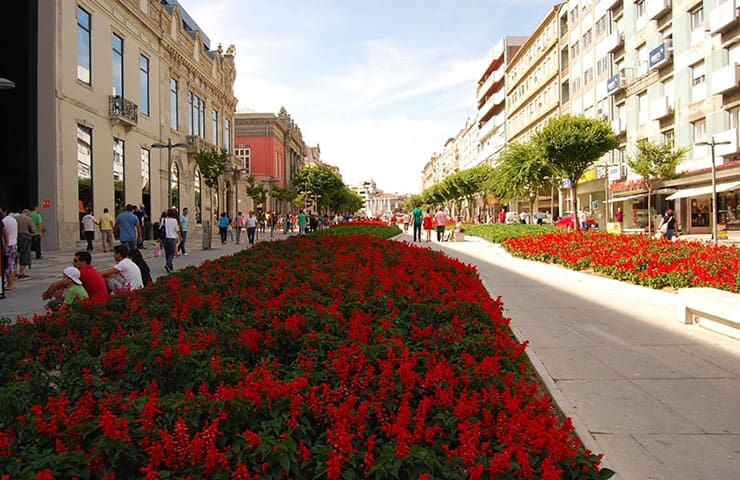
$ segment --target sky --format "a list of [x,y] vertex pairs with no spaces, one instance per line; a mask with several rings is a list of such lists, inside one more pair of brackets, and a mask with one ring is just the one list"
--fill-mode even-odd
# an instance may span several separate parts
[[211,41],[211,47],[235,45],[237,78],[234,87],[239,109],[277,113],[283,105],[302,132],[304,142],[310,146],[320,145],[322,162],[338,166],[346,184],[372,179],[386,193],[420,193],[422,169],[434,154],[442,151],[446,140],[456,135],[475,114],[475,85],[484,71],[486,54],[505,35],[529,35],[556,2],[552,0],[238,0],[178,0]]

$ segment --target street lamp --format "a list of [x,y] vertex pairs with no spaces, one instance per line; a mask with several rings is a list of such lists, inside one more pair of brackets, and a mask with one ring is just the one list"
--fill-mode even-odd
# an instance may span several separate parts
[[15,84],[14,82],[6,78],[0,78],[0,90],[7,90],[14,89],[16,85]]
[[712,237],[714,246],[718,246],[717,219],[716,175],[715,160],[715,146],[720,145],[726,145],[732,143],[729,141],[715,141],[714,136],[712,136],[710,142],[704,141],[695,143],[696,146],[710,146],[711,150],[711,175],[712,187],[711,210],[711,219]]
[[173,148],[184,148],[188,147],[188,144],[180,142],[173,144],[169,138],[167,144],[159,143],[155,143],[151,145],[151,148],[161,149],[166,148],[168,155],[168,176],[167,174],[168,182],[167,188],[168,194],[168,202],[167,211],[172,207],[172,159],[171,152]]

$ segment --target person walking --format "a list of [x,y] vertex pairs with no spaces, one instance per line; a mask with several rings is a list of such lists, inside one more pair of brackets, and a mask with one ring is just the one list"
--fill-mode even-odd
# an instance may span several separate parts
[[165,256],[165,269],[169,274],[174,270],[173,261],[175,255],[177,243],[179,235],[179,225],[177,217],[177,213],[175,209],[170,209],[163,221],[162,226],[164,226],[165,232],[164,244]]
[[16,289],[15,284],[17,265],[17,259],[18,251],[17,247],[18,233],[18,225],[16,220],[9,212],[6,208],[0,208],[0,218],[3,223],[3,233],[5,250],[3,254],[5,261],[5,271],[7,283],[5,290],[11,291]]
[[27,278],[26,268],[30,268],[32,261],[32,236],[35,231],[32,220],[28,209],[24,209],[23,212],[15,217],[17,223],[18,233],[18,260],[19,266],[17,274],[17,278]]
[[83,231],[84,237],[87,242],[87,251],[94,251],[93,242],[96,225],[98,223],[93,214],[93,210],[88,208],[86,215],[82,218],[81,222],[83,227]]
[[113,230],[115,222],[113,216],[109,212],[108,208],[104,208],[103,213],[98,222],[101,233],[101,237],[103,252],[112,251],[113,247]]
[[676,220],[672,209],[667,209],[662,219],[660,230],[666,240],[672,240],[675,234],[676,226]]
[[442,242],[444,238],[444,235],[446,227],[447,216],[444,211],[443,207],[440,206],[435,216],[436,229],[437,233],[437,241]]
[[[184,207],[180,216],[180,233],[181,239],[178,245],[177,250],[185,256],[189,255],[186,251],[186,242],[188,230],[188,217],[189,211],[187,207]],[[238,238],[238,232],[237,234],[237,240]]]
[[29,215],[32,220],[34,227],[35,232],[31,235],[32,245],[32,251],[35,252],[35,259],[42,259],[41,246],[41,236],[43,232],[43,222],[42,217],[38,211],[38,206],[34,205],[30,211]]
[[297,216],[296,220],[299,230],[299,235],[304,235],[306,232],[306,216],[303,211],[304,210],[300,210],[299,214]]
[[240,243],[241,232],[245,225],[245,219],[243,214],[240,210],[235,218],[236,238],[236,244]]
[[253,245],[255,241],[255,234],[257,226],[258,221],[253,211],[250,211],[246,220],[246,227],[248,238],[248,244]]
[[430,243],[431,239],[431,234],[433,227],[433,217],[429,208],[428,208],[426,212],[424,213],[422,221],[425,234],[425,241]]
[[[114,228],[114,232],[117,231],[120,243],[127,246],[131,250],[136,249],[138,242],[141,240],[142,236],[141,226],[139,220],[133,212],[133,205],[128,204],[125,210],[116,217]],[[128,258],[128,251],[127,256],[122,258]]]
[[416,204],[414,209],[412,210],[413,232],[413,242],[421,242],[422,218],[423,215],[420,204]]
[[227,235],[228,233],[229,219],[226,212],[222,212],[218,224],[220,237],[222,245],[226,243]]

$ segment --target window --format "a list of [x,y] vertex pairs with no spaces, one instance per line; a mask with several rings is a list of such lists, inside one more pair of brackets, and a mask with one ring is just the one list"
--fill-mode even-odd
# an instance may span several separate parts
[[189,135],[196,135],[205,138],[205,101],[198,96],[191,92],[188,92],[188,131]]
[[[78,219],[80,222],[87,210],[93,208],[92,161],[92,129],[86,126],[77,124],[77,159],[78,191]],[[81,226],[80,229],[80,239],[84,239],[84,234]]]
[[636,1],[635,2],[635,7],[636,15],[637,19],[640,19],[645,16],[646,11],[645,10],[645,1],[643,0],[638,0]]
[[173,161],[171,171],[171,179],[170,188],[171,194],[172,204],[167,207],[175,207],[178,211],[181,210],[180,205],[180,181],[179,168],[177,164]]
[[577,41],[572,45],[571,50],[571,57],[574,61],[576,58],[579,54],[579,42]]
[[668,130],[663,133],[663,143],[672,147],[674,146],[675,136],[674,130]]
[[202,190],[202,181],[200,171],[197,167],[194,173],[194,175],[195,211],[195,217],[197,225],[202,223],[201,206],[202,208],[202,198],[201,194]]
[[569,81],[567,80],[562,83],[561,88],[561,101],[564,103],[568,102],[570,98],[570,96]]
[[694,10],[690,12],[691,18],[691,29],[693,30],[704,29],[704,15],[703,8],[700,6]]
[[640,75],[644,75],[648,73],[649,64],[648,61],[649,53],[647,49],[646,44],[642,44],[637,50],[638,55],[639,69],[638,71]]
[[641,125],[647,122],[648,118],[648,100],[647,93],[643,92],[637,96],[638,102],[638,116],[639,124]]
[[214,109],[213,111],[212,109],[212,142],[215,146],[219,144],[218,139],[218,130],[219,132],[218,123],[218,111]]
[[176,79],[172,78],[170,80],[170,125],[171,129],[178,130],[179,126],[178,115],[178,84]]
[[117,215],[125,210],[125,159],[124,155],[125,149],[123,140],[113,137],[113,182],[115,215]]
[[77,79],[87,84],[91,84],[91,15],[83,9],[78,7],[77,10]]
[[591,43],[592,39],[592,30],[590,29],[589,28],[583,36],[583,43],[584,49],[588,47]]
[[691,101],[694,102],[700,101],[704,99],[706,95],[706,85],[705,66],[704,62],[697,63],[691,67],[692,77],[692,96]]
[[140,78],[140,100],[139,111],[144,115],[150,116],[149,115],[149,59],[144,55],[140,55],[140,70],[139,74]]
[[141,168],[142,202],[148,214],[151,215],[151,183],[150,185],[151,173],[150,150],[141,147]]
[[705,140],[706,134],[706,124],[705,119],[701,119],[691,123],[693,131],[693,142],[691,143],[696,143]]
[[737,129],[740,124],[740,107],[735,107],[728,111],[729,117],[730,129]]
[[123,79],[123,39],[119,36],[113,33],[112,38],[112,91],[114,96],[119,96],[123,97],[124,88]]
[[225,119],[224,122],[224,145],[227,152],[227,153],[231,153],[231,123],[230,119]]
[[240,161],[241,167],[246,173],[250,173],[251,161],[251,147],[247,145],[235,145],[235,155]]
[[567,48],[567,46],[562,49],[560,53],[560,57],[561,71],[567,69],[569,64],[568,46]]

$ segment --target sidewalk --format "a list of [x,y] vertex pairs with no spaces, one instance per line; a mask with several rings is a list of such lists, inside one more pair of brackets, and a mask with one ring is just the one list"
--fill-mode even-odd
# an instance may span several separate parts
[[[41,299],[42,292],[53,282],[60,278],[65,267],[72,265],[72,259],[76,251],[85,250],[84,245],[82,248],[56,251],[43,251],[43,258],[39,260],[33,259],[31,269],[27,270],[29,278],[16,280],[16,290],[6,292],[5,299],[0,299],[0,318],[5,317],[15,321],[18,315],[31,319],[34,314],[44,314],[46,302]],[[187,256],[178,256],[173,260],[175,271],[188,266],[199,265],[204,261],[232,254],[248,247],[246,231],[241,234],[239,246],[230,240],[223,246],[217,234],[212,237],[211,250],[202,250],[202,237],[200,229],[189,233],[186,244]],[[145,241],[145,249],[141,251],[150,269],[153,280],[168,273],[164,269],[164,253],[159,257],[154,257],[156,241]],[[115,265],[112,252],[103,253],[100,242],[96,240],[92,254],[93,264],[99,271]],[[257,241],[271,241],[269,229],[264,233],[258,233]],[[280,240],[288,237],[276,229],[272,238],[274,240]]]
[[[466,241],[458,243],[420,243],[476,266],[485,285],[493,297],[502,296],[506,313],[516,337],[529,342],[528,354],[551,394],[563,412],[573,419],[578,434],[588,449],[605,454],[604,464],[618,472],[616,478],[623,480],[707,480],[740,478],[740,342],[693,325],[682,324],[678,319],[674,294],[569,270],[559,266],[513,258],[500,247],[477,238],[466,236]],[[411,241],[411,235],[403,235],[400,239]]]

